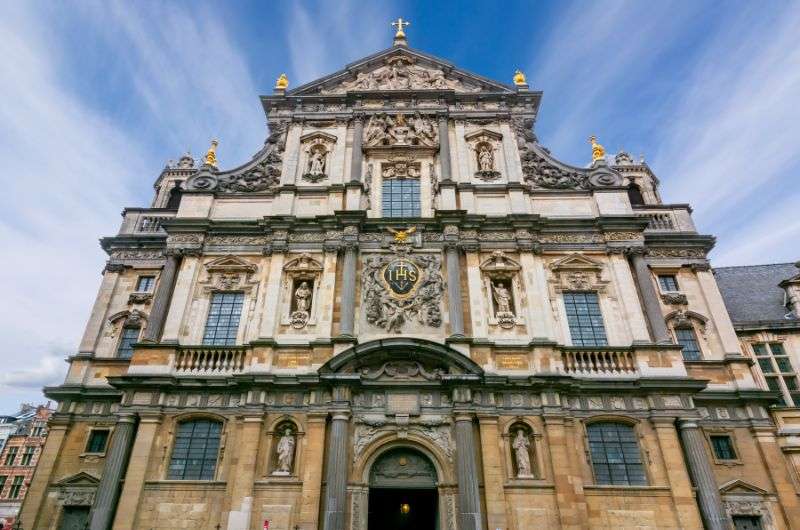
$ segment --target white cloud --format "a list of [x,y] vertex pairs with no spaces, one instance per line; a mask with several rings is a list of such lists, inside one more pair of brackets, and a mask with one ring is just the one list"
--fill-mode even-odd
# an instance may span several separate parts
[[13,369],[0,374],[0,390],[6,389],[37,390],[41,389],[43,386],[60,384],[63,380],[66,367],[63,357],[53,355],[49,355],[38,359],[38,363],[21,369]]

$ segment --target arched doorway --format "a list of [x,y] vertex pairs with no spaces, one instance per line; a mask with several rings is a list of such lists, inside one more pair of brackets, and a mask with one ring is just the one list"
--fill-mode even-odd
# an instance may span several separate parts
[[414,449],[406,447],[399,447],[386,451],[375,461],[370,470],[368,512],[368,530],[434,530],[439,529],[437,511],[438,504],[437,481],[437,474],[433,464],[425,455]]

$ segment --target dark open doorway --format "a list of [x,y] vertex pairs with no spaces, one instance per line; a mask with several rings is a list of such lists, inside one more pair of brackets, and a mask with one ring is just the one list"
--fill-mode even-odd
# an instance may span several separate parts
[[434,530],[438,528],[437,519],[437,490],[433,488],[424,489],[370,488],[369,495],[369,503],[368,530]]

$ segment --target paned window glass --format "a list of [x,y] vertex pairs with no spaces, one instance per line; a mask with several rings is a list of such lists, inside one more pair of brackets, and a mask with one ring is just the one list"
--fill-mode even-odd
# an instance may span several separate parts
[[9,466],[14,465],[15,460],[18,452],[18,447],[14,446],[8,448],[5,460],[3,465]]
[[137,283],[136,291],[144,293],[145,292],[152,292],[155,282],[155,276],[139,276]]
[[711,435],[709,438],[716,458],[720,460],[736,460],[737,458],[731,437],[727,435]]
[[35,453],[35,447],[31,446],[25,447],[20,461],[20,465],[24,466],[28,466],[32,465],[33,457]]
[[3,497],[3,491],[7,480],[7,476],[3,475],[0,475],[0,498]]
[[764,374],[769,390],[780,393],[780,403],[785,406],[800,406],[800,382],[798,382],[798,375],[782,343],[772,342],[768,343],[754,343],[752,347],[759,367]]
[[244,299],[244,294],[235,292],[214,293],[211,302],[204,333],[203,344],[210,345],[234,345],[236,341]]
[[9,498],[14,499],[19,498],[23,483],[25,477],[21,476],[14,476],[9,493]]
[[140,328],[136,327],[124,327],[122,331],[122,336],[121,336],[117,351],[117,357],[128,359],[132,357],[133,351],[133,346],[139,339]]
[[682,347],[683,356],[685,360],[700,360],[702,356],[695,332],[692,328],[679,328],[675,330],[676,340]]
[[88,439],[85,453],[104,453],[106,449],[106,445],[109,437],[109,430],[104,429],[100,430],[92,430]]
[[732,518],[735,530],[762,530],[763,526],[761,520],[761,516],[753,515],[733,515]]
[[390,179],[384,181],[382,187],[382,212],[384,217],[419,217],[421,214],[420,195],[420,184],[418,179]]
[[625,424],[608,422],[590,424],[587,428],[590,450],[590,455],[595,477],[595,483],[602,485],[646,485],[647,481],[642,463],[641,454],[636,436],[633,427]]
[[662,292],[674,292],[679,291],[677,280],[675,275],[659,275],[658,278],[660,287]]
[[603,346],[608,345],[597,293],[591,292],[565,292],[563,296],[570,333],[573,346]]
[[191,420],[180,423],[178,427],[170,462],[168,474],[168,478],[172,480],[214,480],[220,442],[222,423],[211,420]]

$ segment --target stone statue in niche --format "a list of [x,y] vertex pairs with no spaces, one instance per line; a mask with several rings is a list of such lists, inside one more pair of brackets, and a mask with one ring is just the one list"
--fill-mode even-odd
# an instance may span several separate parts
[[290,316],[291,324],[294,328],[299,329],[303,328],[308,323],[312,301],[313,291],[308,281],[303,280],[294,291],[294,309]]
[[502,281],[490,281],[490,285],[492,290],[492,296],[494,300],[496,309],[495,316],[500,326],[504,328],[512,328],[515,323],[515,315],[511,290]]
[[493,145],[488,140],[479,142],[474,148],[477,165],[477,169],[475,176],[484,181],[492,181],[500,177],[500,173],[496,168],[495,154]]
[[313,183],[315,183],[325,179],[327,175],[325,174],[327,152],[322,145],[317,145],[310,150],[309,153],[307,165],[307,171],[302,175],[303,179]]
[[488,172],[494,170],[494,157],[491,148],[487,145],[484,144],[480,149],[478,154],[479,170],[483,172]]
[[272,474],[276,476],[287,476],[291,474],[295,447],[295,438],[291,428],[285,427],[283,434],[279,440],[276,450],[277,462],[277,468]]
[[523,429],[519,429],[512,443],[517,469],[517,478],[533,478],[530,456],[530,442],[527,435]]

